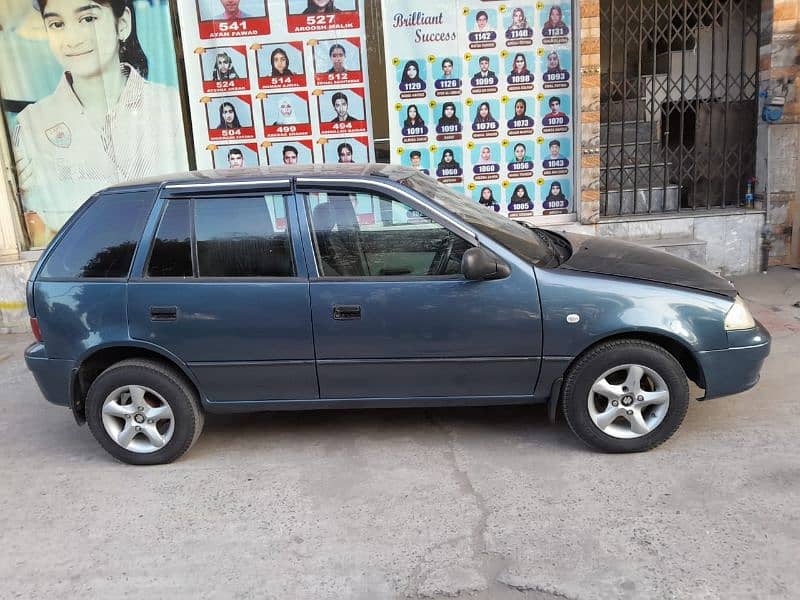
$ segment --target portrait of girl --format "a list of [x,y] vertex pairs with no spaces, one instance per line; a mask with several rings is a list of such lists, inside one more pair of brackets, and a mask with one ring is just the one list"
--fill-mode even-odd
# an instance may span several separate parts
[[483,101],[476,108],[472,126],[473,131],[481,131],[496,130],[499,124],[492,114],[489,102]]
[[568,212],[569,206],[569,200],[567,197],[560,181],[557,180],[550,182],[550,184],[548,193],[542,204],[542,207],[546,214],[556,214]]
[[527,59],[523,53],[516,53],[513,59],[512,68],[510,72],[511,75],[530,75],[527,63]]
[[[562,56],[555,50],[547,53],[546,57],[543,57],[543,67],[542,79],[545,84],[544,89],[555,89],[564,87],[568,87],[568,82],[570,78],[569,70],[562,67]],[[569,66],[571,59],[568,51],[562,51],[565,63]]]
[[403,67],[399,87],[400,91],[420,91],[426,89],[426,84],[423,78],[425,76],[424,72],[420,73],[420,66],[418,62],[414,60],[407,61]]
[[215,81],[222,81],[236,79],[240,78],[232,61],[231,56],[226,52],[220,52],[216,54],[214,66],[212,73],[212,79]]
[[284,42],[286,43],[264,45],[256,50],[256,60],[259,80],[258,84],[260,89],[279,89],[306,85],[304,58],[302,48],[297,42]]
[[511,13],[511,22],[506,31],[506,37],[510,39],[513,38],[520,38],[531,37],[532,33],[532,30],[529,25],[524,10],[520,7],[515,7]]
[[416,127],[420,127],[425,125],[424,121],[419,115],[418,110],[416,105],[412,104],[407,108],[406,115],[403,126],[406,128]]
[[289,58],[286,52],[283,48],[279,47],[273,50],[270,55],[271,75],[273,77],[281,77],[294,75],[289,65]]
[[511,86],[515,86],[509,91],[517,91],[533,89],[533,82],[535,78],[533,68],[534,70],[533,59],[529,65],[528,56],[522,52],[518,52],[513,55],[509,55],[504,62],[506,69],[506,82]]
[[494,192],[491,187],[485,186],[480,189],[478,196],[478,202],[482,205],[486,207],[491,209],[496,212],[499,212],[500,206],[497,200],[495,199]]
[[461,123],[459,118],[456,113],[456,105],[452,102],[445,102],[442,106],[442,111],[437,123],[437,132],[442,133],[449,133],[461,131]]
[[548,17],[542,28],[542,37],[552,37],[565,36],[569,34],[569,28],[564,19],[563,9],[558,5],[553,5],[549,7],[547,14]]
[[534,126],[534,119],[527,114],[528,106],[528,102],[523,98],[517,98],[514,102],[514,113],[511,119],[507,120],[507,126],[510,130],[519,129],[530,128]]
[[401,112],[399,116],[401,121],[402,136],[414,136],[427,135],[428,129],[423,112],[427,116],[427,106],[423,104],[419,107],[415,104],[411,104],[406,108],[405,113]]
[[524,184],[518,184],[514,189],[511,196],[510,201],[507,207],[508,212],[517,212],[533,210],[533,202],[528,193],[527,189]]
[[443,150],[440,161],[437,166],[437,175],[441,176],[456,175],[461,175],[461,164],[457,161],[453,150],[449,148]]
[[34,246],[44,245],[84,201],[96,191],[117,182],[187,169],[185,137],[177,89],[149,81],[148,59],[139,40],[133,0],[36,0],[33,5],[41,16],[50,51],[61,67],[62,75],[53,93],[27,106],[19,113],[13,141],[19,187],[23,197],[26,224]]
[[219,123],[215,129],[234,129],[241,128],[241,124],[234,105],[229,102],[222,102],[219,106]]

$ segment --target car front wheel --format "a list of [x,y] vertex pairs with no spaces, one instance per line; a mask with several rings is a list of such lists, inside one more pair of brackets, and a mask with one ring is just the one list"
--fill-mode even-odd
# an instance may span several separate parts
[[683,420],[689,405],[689,391],[687,378],[681,366],[671,354],[656,344],[639,340],[615,340],[597,346],[578,359],[568,372],[564,384],[562,398],[564,416],[573,431],[582,441],[595,448],[607,452],[638,452],[654,448],[671,437]]
[[154,361],[132,359],[116,363],[101,373],[90,387],[86,401],[86,416],[90,430],[102,447],[120,461],[137,465],[165,464],[176,460],[192,446],[202,431],[204,416],[195,390],[176,372]]

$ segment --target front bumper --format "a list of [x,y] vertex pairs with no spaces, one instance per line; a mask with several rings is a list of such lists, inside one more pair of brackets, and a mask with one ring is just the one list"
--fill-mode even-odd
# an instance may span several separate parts
[[768,331],[757,320],[755,329],[728,333],[729,349],[698,352],[698,359],[705,378],[705,395],[701,400],[705,400],[738,393],[748,390],[757,384],[763,363],[770,351],[771,337]]
[[43,343],[35,342],[25,350],[25,361],[27,366],[32,373],[42,393],[49,402],[62,406],[69,406],[72,374],[75,365],[73,361],[58,359],[48,358]]

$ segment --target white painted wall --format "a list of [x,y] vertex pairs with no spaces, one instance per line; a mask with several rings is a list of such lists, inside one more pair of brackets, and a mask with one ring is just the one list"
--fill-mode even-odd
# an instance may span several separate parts
[[20,248],[20,236],[21,232],[18,212],[14,198],[10,180],[12,174],[3,152],[0,152],[0,170],[2,174],[2,180],[0,180],[0,258],[16,257]]

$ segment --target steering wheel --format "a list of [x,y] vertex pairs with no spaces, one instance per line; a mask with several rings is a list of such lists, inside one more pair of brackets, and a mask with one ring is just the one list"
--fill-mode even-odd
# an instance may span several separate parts
[[431,275],[441,275],[445,273],[449,261],[453,252],[456,237],[451,234],[444,238],[438,243],[437,248],[430,266],[427,272]]

